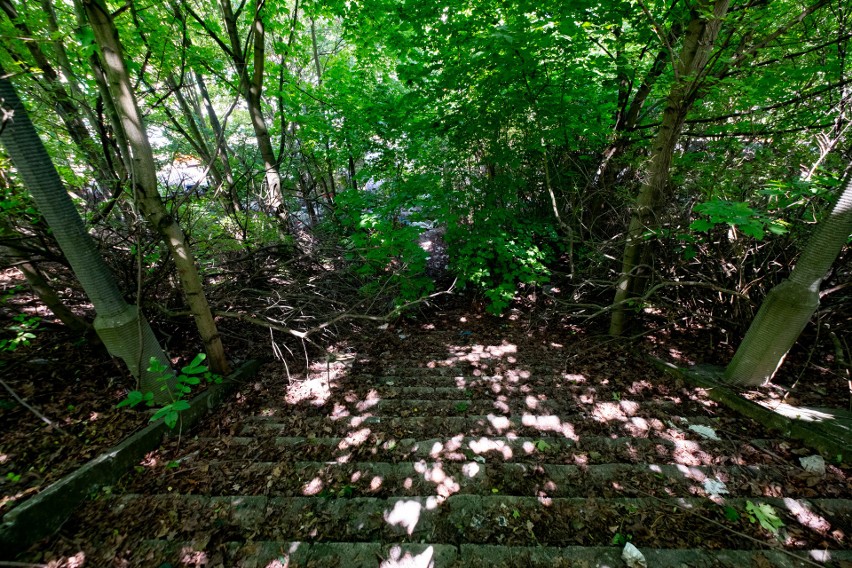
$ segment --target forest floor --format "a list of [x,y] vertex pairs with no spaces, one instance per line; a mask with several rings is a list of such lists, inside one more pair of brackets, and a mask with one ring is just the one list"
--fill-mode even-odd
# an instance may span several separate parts
[[[383,327],[373,322],[336,342],[337,362],[316,361],[308,367],[271,361],[191,435],[169,440],[120,481],[81,507],[52,540],[40,543],[19,560],[53,566],[262,566],[420,566],[425,557],[436,565],[593,566],[602,559],[618,559],[625,542],[636,544],[654,564],[700,566],[715,554],[732,565],[782,566],[787,552],[849,549],[852,536],[852,469],[828,462],[824,475],[804,470],[799,460],[814,453],[795,441],[786,440],[712,402],[704,394],[658,372],[641,355],[647,350],[680,363],[703,355],[699,346],[674,348],[671,339],[656,334],[639,349],[633,343],[591,335],[578,327],[554,325],[518,309],[496,319],[461,297],[453,297],[438,307]],[[127,388],[110,362],[95,366],[96,353],[69,359],[70,338],[65,338],[52,360],[44,353],[51,348],[34,341],[26,360],[11,363],[34,374],[13,373],[9,384],[81,442],[65,453],[53,449],[62,437],[23,408],[2,409],[2,474],[17,470],[28,474],[3,486],[4,494],[36,490],[86,459],[79,451],[95,452],[147,420],[146,414],[111,409]],[[226,327],[225,332],[251,338],[238,357],[271,356],[270,336]],[[85,438],[82,434],[99,423],[110,425]],[[32,366],[32,358],[47,358],[51,365]],[[25,470],[29,459],[45,473]],[[784,526],[763,528],[775,516]],[[707,439],[707,427],[720,439]]]
[[[0,271],[0,291],[5,297],[0,309],[0,338],[13,338],[17,334],[11,328],[26,320],[34,337],[14,350],[0,351],[0,504],[0,516],[148,424],[150,414],[115,408],[128,391],[136,388],[136,382],[121,362],[111,358],[103,347],[90,345],[82,338],[72,333],[48,312],[26,286],[26,282],[16,270]],[[187,364],[194,356],[192,329],[183,322],[177,324],[161,321],[155,326],[157,334],[168,339],[166,347],[175,365]],[[235,321],[230,330],[239,339],[230,355],[238,361],[265,353],[250,350],[252,334],[264,336],[250,326]],[[72,292],[66,301],[78,314],[92,318],[92,308],[83,298]]]

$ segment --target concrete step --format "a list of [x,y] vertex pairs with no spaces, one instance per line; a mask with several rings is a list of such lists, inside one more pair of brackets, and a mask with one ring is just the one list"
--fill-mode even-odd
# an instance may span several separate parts
[[[360,396],[354,393],[347,393],[342,397],[336,397],[323,406],[307,405],[298,407],[299,413],[304,416],[329,416],[334,417],[357,416],[454,416],[498,414],[505,415],[531,413],[575,414],[580,417],[596,420],[626,420],[634,416],[667,417],[681,415],[711,415],[707,408],[696,402],[677,403],[670,401],[645,401],[623,400],[588,403],[536,393],[521,397],[471,392],[460,389],[435,389],[428,387],[398,388],[389,392],[383,389],[369,391]],[[252,418],[256,420],[273,420],[279,416],[293,415],[293,407],[267,408],[264,415]]]
[[[785,525],[781,535],[792,547],[818,543],[826,549],[848,549],[847,535],[852,531],[852,500],[771,498],[752,499],[730,498],[723,504],[736,514],[736,520],[727,520],[724,506],[703,498],[538,498],[494,494],[488,495],[454,495],[445,499],[435,496],[376,498],[338,498],[237,496],[215,497],[176,495],[127,495],[101,503],[102,522],[122,529],[143,539],[187,540],[199,532],[220,530],[238,539],[267,540],[382,542],[433,542],[452,545],[471,544],[494,544],[504,546],[526,546],[532,542],[542,546],[609,546],[616,534],[629,535],[637,547],[656,548],[666,542],[679,542],[683,548],[715,549],[725,546],[748,550],[754,548],[754,540],[773,540],[759,524],[748,521],[746,507],[749,502],[771,505]],[[730,533],[721,529],[720,524],[736,530]]]
[[552,436],[578,440],[585,436],[599,436],[605,434],[616,436],[685,438],[701,441],[703,437],[686,429],[682,430],[673,427],[674,421],[678,424],[703,425],[712,427],[715,423],[711,418],[704,416],[649,418],[634,416],[614,415],[611,419],[602,417],[597,420],[569,414],[549,414],[545,413],[527,412],[520,415],[507,416],[496,413],[484,415],[387,417],[383,416],[325,417],[278,416],[275,421],[247,421],[239,432],[241,436],[281,435],[313,437],[328,436],[346,436],[359,431],[380,432],[398,437],[423,436],[452,437],[460,435],[467,436],[519,436],[523,437]]
[[200,460],[259,461],[293,461],[309,459],[316,461],[350,460],[401,461],[427,459],[457,462],[479,460],[527,463],[600,464],[621,462],[684,465],[755,465],[776,463],[775,458],[760,448],[773,448],[777,440],[767,439],[724,441],[624,437],[586,436],[579,440],[542,435],[533,437],[478,436],[457,436],[450,438],[399,438],[363,431],[343,437],[280,437],[261,439],[252,437],[202,438],[194,444]]
[[[226,543],[221,559],[223,564],[237,568],[267,568],[271,566],[303,567],[370,568],[426,568],[471,567],[492,568],[524,566],[566,568],[570,567],[605,568],[625,565],[621,559],[622,546],[594,547],[517,547],[463,544],[459,546],[428,543],[383,543],[339,542],[315,543],[284,541],[260,541],[249,543]],[[793,553],[784,553],[767,547],[763,550],[647,549],[641,550],[650,566],[665,568],[701,567],[738,568],[745,566],[769,566],[783,568],[795,568],[815,565],[829,565],[852,560],[852,551],[801,550]],[[171,542],[159,540],[143,542],[137,552],[140,558],[147,557],[153,565],[179,562],[181,556],[203,553],[203,548],[192,542]]]
[[[155,492],[173,491],[187,494],[226,495],[249,488],[259,488],[262,493],[270,496],[379,497],[469,494],[561,497],[641,497],[650,494],[662,497],[682,495],[761,498],[766,491],[773,490],[794,498],[824,497],[823,484],[844,483],[837,473],[817,478],[796,467],[782,466],[697,466],[642,464],[565,465],[552,463],[532,464],[478,461],[450,462],[421,459],[413,462],[356,462],[285,461],[235,464],[231,462],[196,462],[149,481],[145,489]],[[202,467],[208,482],[198,483],[194,475]]]
[[593,382],[582,375],[568,374],[561,375],[545,374],[535,374],[523,371],[513,371],[497,374],[463,372],[456,369],[443,369],[422,374],[413,373],[402,375],[349,375],[334,379],[334,383],[342,388],[385,387],[421,387],[474,389],[479,388],[493,392],[519,393],[532,388],[547,388],[565,392],[571,391],[577,394],[582,394],[611,400],[614,393],[621,393],[627,396],[649,399],[657,397],[677,396],[677,391],[670,381],[648,382],[634,382],[627,385],[611,380]]

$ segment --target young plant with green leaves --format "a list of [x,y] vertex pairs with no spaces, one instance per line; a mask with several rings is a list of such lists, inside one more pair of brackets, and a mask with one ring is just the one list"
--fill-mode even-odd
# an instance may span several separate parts
[[[171,391],[172,401],[158,408],[149,420],[153,422],[162,418],[167,426],[172,429],[176,426],[181,412],[187,410],[191,407],[186,398],[191,394],[193,387],[198,386],[203,381],[210,384],[218,384],[222,382],[222,377],[211,372],[208,367],[202,364],[207,355],[200,353],[189,364],[181,368],[179,373],[173,373],[171,369],[152,357],[148,370],[152,373],[159,375],[158,382],[162,384],[160,391],[170,392],[168,385],[174,384]],[[149,407],[155,407],[155,393],[151,391],[144,392],[137,390],[129,392],[124,400],[118,403],[116,408],[127,407],[133,408],[142,403]]]
[[30,340],[35,339],[36,335],[33,333],[39,326],[41,318],[24,314],[19,314],[13,318],[13,323],[6,327],[6,331],[11,332],[15,337],[0,339],[0,351],[14,351],[20,346],[25,346],[30,345]]

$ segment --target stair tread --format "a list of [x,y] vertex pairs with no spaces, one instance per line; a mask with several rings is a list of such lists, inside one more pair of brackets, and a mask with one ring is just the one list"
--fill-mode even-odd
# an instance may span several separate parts
[[[265,568],[275,562],[291,567],[319,565],[325,560],[340,568],[393,568],[431,566],[441,567],[462,566],[498,567],[503,566],[582,566],[590,568],[600,568],[623,565],[620,546],[595,546],[537,547],[465,544],[457,546],[440,543],[369,542],[331,542],[315,543],[300,541],[256,541],[251,543],[233,542],[224,544],[230,565],[240,568]],[[794,556],[770,549],[712,550],[697,548],[682,549],[642,548],[642,552],[650,566],[665,568],[711,565],[718,568],[737,568],[769,562],[772,566],[783,567],[802,566],[803,559],[818,562],[852,560],[852,550],[798,550]],[[193,543],[150,540],[141,543],[146,552],[175,552],[193,548]]]

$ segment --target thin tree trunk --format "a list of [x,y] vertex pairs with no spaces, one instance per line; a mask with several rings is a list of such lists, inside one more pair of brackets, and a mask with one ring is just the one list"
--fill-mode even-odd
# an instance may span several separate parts
[[240,77],[240,87],[247,106],[264,167],[264,173],[270,204],[279,218],[282,228],[285,232],[289,232],[289,216],[283,194],[278,164],[262,109],[262,95],[265,61],[265,28],[262,17],[264,0],[258,0],[252,24],[253,42],[253,74],[249,77],[247,57],[244,52],[237,28],[237,23],[230,0],[219,0],[230,43],[230,54]]
[[158,193],[155,162],[149,140],[144,127],[144,121],[133,93],[118,34],[111,16],[102,0],[83,0],[86,11],[102,54],[112,96],[131,150],[132,159],[131,177],[139,206],[146,218],[165,241],[173,256],[185,297],[192,313],[206,350],[211,369],[220,374],[226,373],[229,367],[217,328],[203,290],[202,282],[195,264],[195,259],[182,230],[175,219],[166,209]]
[[241,211],[242,207],[236,194],[236,186],[229,158],[228,147],[225,139],[223,130],[217,114],[213,106],[205,83],[201,74],[196,71],[195,76],[196,84],[204,106],[216,143],[216,155],[220,162],[226,186],[227,195],[227,199],[230,204],[228,208],[234,212]]
[[[115,154],[112,158],[112,169],[117,172],[118,177],[124,180],[128,177],[130,166],[130,156],[126,154],[129,146],[120,121],[117,110],[109,91],[109,87],[105,72],[96,52],[92,51],[88,58],[93,77],[97,86],[103,108],[103,113],[107,116],[109,123],[112,127],[111,135],[115,138],[111,141],[104,124],[100,132],[105,154],[110,161],[109,149],[114,149]],[[75,14],[78,24],[82,28],[87,27],[86,12],[81,0],[74,0]]]
[[611,335],[621,335],[626,328],[628,312],[625,305],[640,267],[639,260],[647,243],[645,236],[648,231],[656,228],[660,204],[667,193],[674,150],[688,112],[694,101],[723,19],[728,10],[729,0],[703,0],[696,6],[694,14],[686,32],[675,73],[675,80],[669,93],[660,128],[654,140],[646,179],[637,198],[628,228],[621,270],[612,307],[612,317],[609,331]]

